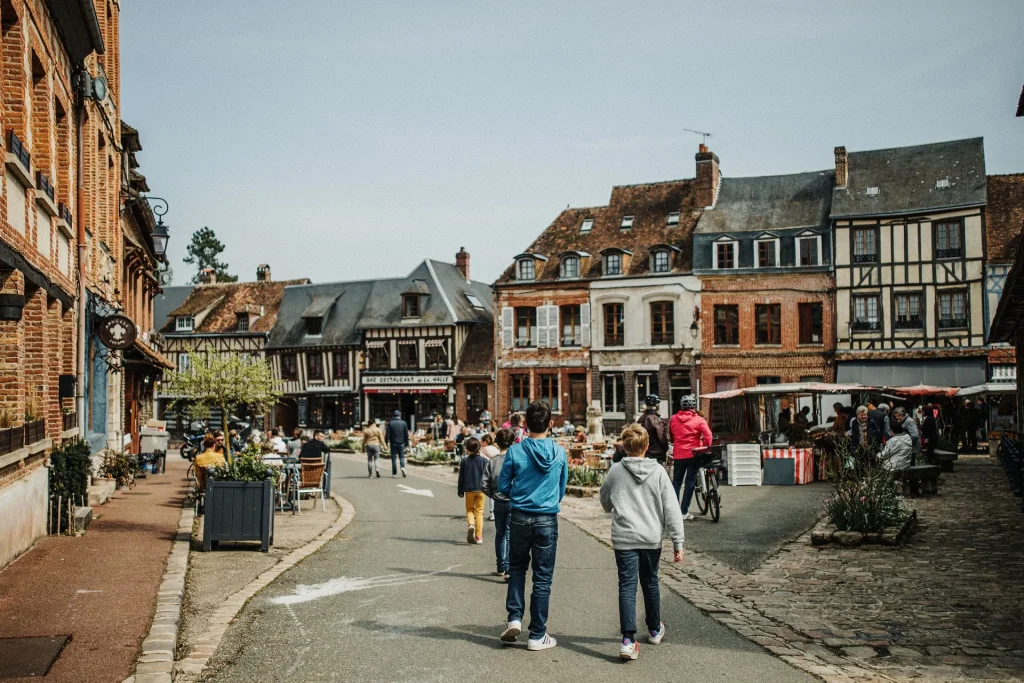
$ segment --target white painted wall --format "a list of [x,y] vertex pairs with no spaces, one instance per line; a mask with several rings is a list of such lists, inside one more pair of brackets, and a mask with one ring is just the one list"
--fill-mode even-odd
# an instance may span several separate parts
[[38,539],[46,534],[48,482],[48,470],[44,467],[38,467],[32,474],[0,490],[0,567],[5,566],[28,548]]
[[[613,351],[641,350],[662,347],[652,347],[650,343],[650,303],[656,301],[674,301],[674,347],[686,346],[698,352],[701,347],[701,334],[695,340],[689,331],[694,319],[694,310],[700,306],[700,280],[694,275],[685,276],[598,280],[591,283],[590,290],[592,339],[594,350],[604,349],[604,322],[603,307],[605,303],[619,302],[624,304],[625,345],[620,347],[609,347]],[[709,314],[702,316],[700,325],[713,324]]]

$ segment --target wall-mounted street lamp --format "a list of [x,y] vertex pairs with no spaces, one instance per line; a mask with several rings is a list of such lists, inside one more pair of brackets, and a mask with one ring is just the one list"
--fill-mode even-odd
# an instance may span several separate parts
[[697,306],[694,309],[693,321],[690,327],[690,331],[692,338],[696,340],[699,335],[699,328],[700,310]]
[[152,232],[152,236],[154,249],[154,254],[159,258],[163,258],[166,253],[166,249],[169,238],[168,226],[163,223],[163,217],[169,209],[169,204],[165,199],[157,197],[144,197],[148,202],[158,202],[152,209],[157,218],[157,223]]

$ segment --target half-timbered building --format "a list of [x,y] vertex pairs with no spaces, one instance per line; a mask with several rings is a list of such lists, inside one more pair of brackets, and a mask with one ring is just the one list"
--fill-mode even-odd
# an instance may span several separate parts
[[835,244],[837,381],[892,386],[916,385],[967,386],[986,381],[985,248],[984,209],[986,202],[986,180],[983,141],[979,138],[907,147],[848,153],[844,147],[835,148],[835,183],[831,214]]

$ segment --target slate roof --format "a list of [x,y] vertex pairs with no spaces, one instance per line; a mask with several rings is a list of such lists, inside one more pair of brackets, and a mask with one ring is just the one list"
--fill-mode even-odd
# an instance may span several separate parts
[[697,224],[696,233],[760,232],[799,228],[828,227],[834,179],[834,170],[784,175],[734,178],[722,177],[717,202],[713,208],[705,209]]
[[[849,153],[849,181],[847,187],[834,189],[831,217],[874,216],[888,216],[983,205],[986,200],[986,182],[983,138],[967,139],[914,146]],[[936,189],[936,180],[949,179],[949,188]],[[878,188],[877,196],[868,196],[866,190],[870,187]]]
[[490,324],[480,324],[472,326],[463,345],[455,372],[456,377],[490,377],[494,372],[494,326]]
[[[269,336],[267,348],[282,348],[340,346],[353,346],[361,344],[361,333],[356,327],[373,286],[373,281],[357,281],[344,283],[328,283],[293,286],[285,288],[281,305],[278,311],[277,321]],[[320,337],[306,337],[303,317],[310,309],[311,304],[317,301],[330,301],[330,306],[325,310]]]
[[163,292],[154,299],[154,328],[162,331],[171,319],[170,316],[171,312],[181,306],[184,301],[191,293],[194,288],[191,284],[187,286],[168,286],[163,288]]
[[166,334],[173,334],[175,325],[173,318],[184,315],[198,316],[205,311],[210,310],[201,320],[197,319],[195,328],[190,334],[194,335],[231,333],[236,331],[237,325],[236,313],[262,308],[264,314],[250,322],[249,334],[268,333],[274,326],[285,287],[291,285],[308,284],[308,279],[286,281],[219,283],[197,285],[181,304],[171,311],[161,331]]
[[992,263],[1013,263],[1024,225],[1024,173],[1003,175],[989,175],[987,185],[987,203],[985,217],[987,262]]
[[[658,244],[667,244],[679,248],[674,261],[674,272],[692,272],[692,233],[702,210],[695,203],[695,179],[684,179],[613,187],[608,206],[581,208],[568,208],[560,213],[524,252],[545,256],[548,261],[536,261],[536,281],[551,281],[559,279],[559,255],[571,251],[581,251],[591,256],[581,261],[581,279],[601,277],[601,251],[611,248],[619,248],[634,253],[625,276],[643,275],[649,271],[649,247]],[[498,279],[499,284],[516,282],[514,262]],[[623,216],[634,215],[632,229],[625,231],[620,229]],[[668,226],[667,217],[672,212],[680,212],[679,225]],[[582,222],[589,217],[595,221],[589,233],[581,233]]]

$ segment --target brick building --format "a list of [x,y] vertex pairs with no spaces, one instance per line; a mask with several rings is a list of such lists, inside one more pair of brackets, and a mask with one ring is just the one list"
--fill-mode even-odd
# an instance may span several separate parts
[[703,338],[702,391],[706,393],[766,384],[805,381],[833,381],[834,333],[831,266],[832,249],[829,216],[833,178],[831,170],[787,175],[722,179],[714,206],[705,209],[694,233],[694,269],[702,281]]
[[[1000,175],[987,176],[985,219],[985,278],[985,318],[987,339],[1008,274],[1013,264],[1024,224],[1024,173]],[[1017,377],[1014,347],[1005,343],[994,343],[989,340],[988,366],[988,381],[1014,381]]]

